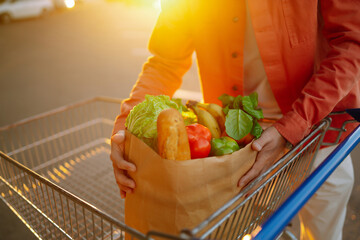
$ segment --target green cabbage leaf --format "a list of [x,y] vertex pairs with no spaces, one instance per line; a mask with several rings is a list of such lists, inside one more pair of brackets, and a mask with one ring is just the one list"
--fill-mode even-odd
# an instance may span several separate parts
[[157,118],[161,111],[165,109],[171,108],[175,108],[181,112],[181,110],[176,102],[172,101],[169,96],[163,95],[154,96],[150,95],[146,95],[144,101],[136,105],[130,112],[126,120],[125,127],[134,135],[145,142],[147,144],[154,149],[156,149],[157,135]]

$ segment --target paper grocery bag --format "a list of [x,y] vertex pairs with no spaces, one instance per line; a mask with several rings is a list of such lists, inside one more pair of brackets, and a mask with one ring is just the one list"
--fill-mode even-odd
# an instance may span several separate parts
[[241,191],[237,186],[238,181],[251,167],[254,163],[257,152],[252,150],[250,144],[232,154],[218,157],[210,157],[192,160],[180,161],[163,159],[152,149],[139,139],[126,130],[125,141],[125,158],[136,165],[137,169],[136,173],[129,173],[136,183],[136,188],[132,194],[127,194],[125,202],[125,224],[145,234],[149,231],[156,231],[169,234],[178,235],[183,228],[192,229],[204,220],[211,214]]

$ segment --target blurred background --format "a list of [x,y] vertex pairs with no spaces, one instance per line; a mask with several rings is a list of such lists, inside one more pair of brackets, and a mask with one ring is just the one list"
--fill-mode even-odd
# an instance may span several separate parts
[[[7,0],[0,0],[0,126],[8,125],[25,118],[30,117],[61,106],[98,96],[121,98],[127,97],[141,70],[143,64],[150,55],[147,49],[147,43],[160,11],[160,5],[159,0]],[[352,154],[357,174],[352,196],[349,205],[346,223],[344,230],[344,239],[355,240],[360,239],[360,167],[360,150],[358,146]],[[34,237],[22,222],[0,201],[0,239],[33,239]],[[197,69],[195,60],[190,71],[185,75],[182,86],[177,95],[186,97],[199,98],[200,86],[198,80]]]
[[[67,104],[99,95],[120,98],[127,97],[145,61],[150,54],[147,49],[148,40],[160,10],[159,0],[114,0],[110,1],[92,0],[78,0],[73,8],[60,7],[48,11],[45,16],[41,16],[18,20],[5,24],[0,24],[0,54],[1,104],[0,109],[3,114],[0,120],[0,126]],[[184,79],[182,90],[200,91],[195,63],[194,66]],[[18,2],[41,1],[52,1],[50,0],[13,0]],[[74,1],[72,0],[54,0],[58,1]]]

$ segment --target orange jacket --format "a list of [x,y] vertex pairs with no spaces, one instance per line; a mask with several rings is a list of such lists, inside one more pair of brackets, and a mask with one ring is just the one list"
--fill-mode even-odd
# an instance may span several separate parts
[[[325,0],[321,1],[311,0],[252,0],[248,2],[256,39],[272,91],[284,115],[274,126],[290,143],[295,144],[308,134],[312,126],[328,115],[330,112],[360,107],[360,88],[359,84],[360,70],[360,2],[356,0]],[[217,97],[224,93],[236,96],[243,93],[243,45],[245,22],[245,1],[231,0],[220,1],[216,0],[164,0],[162,10],[149,42],[149,50],[153,54],[144,65],[142,72],[128,99],[123,102],[121,112],[116,121],[114,132],[124,128],[125,118],[133,106],[144,99],[145,94],[165,94],[171,96],[180,87],[184,73],[190,68],[192,52],[196,51],[202,90],[205,102],[218,102]],[[340,115],[334,123],[338,124],[344,121],[348,116]]]

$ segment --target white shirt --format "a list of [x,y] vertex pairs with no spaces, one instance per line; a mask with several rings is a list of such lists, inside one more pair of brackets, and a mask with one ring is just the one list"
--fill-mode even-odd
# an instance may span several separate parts
[[261,109],[262,107],[263,113],[265,118],[278,119],[282,117],[282,114],[273,93],[269,83],[267,77],[257,44],[254,32],[248,7],[246,3],[246,24],[244,44],[244,95],[248,95],[254,92],[258,92],[258,104]]

